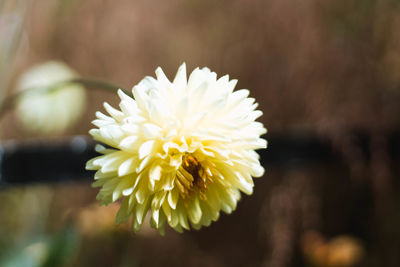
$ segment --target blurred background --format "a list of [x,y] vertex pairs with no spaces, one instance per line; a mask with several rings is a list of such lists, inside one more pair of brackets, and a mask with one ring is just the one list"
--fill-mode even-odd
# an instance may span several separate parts
[[[134,236],[128,224],[116,227],[114,223],[117,206],[100,207],[95,200],[97,189],[90,188],[90,181],[61,183],[43,183],[0,188],[0,266],[313,266],[317,267],[352,266],[400,266],[400,196],[398,147],[394,147],[400,127],[400,2],[393,0],[219,0],[121,1],[105,0],[0,0],[0,101],[21,90],[21,77],[33,66],[54,60],[63,62],[81,76],[105,80],[129,89],[160,66],[171,80],[181,62],[186,62],[189,70],[206,66],[221,76],[227,74],[239,80],[237,88],[248,88],[264,114],[260,119],[269,130],[266,138],[288,136],[294,141],[310,137],[329,144],[337,161],[285,161],[285,157],[277,165],[263,159],[266,175],[255,181],[255,192],[251,197],[244,195],[233,215],[224,215],[208,228],[179,234],[169,229],[164,237],[146,226]],[[20,123],[21,113],[15,108],[4,114],[0,122],[0,138],[3,143],[20,143],[44,140],[46,145],[66,140],[76,135],[87,135],[96,110],[102,110],[104,100],[116,107],[119,99],[115,93],[102,90],[87,90],[79,116],[69,125],[55,131],[38,131]],[[271,141],[268,148],[280,152],[280,147]]]

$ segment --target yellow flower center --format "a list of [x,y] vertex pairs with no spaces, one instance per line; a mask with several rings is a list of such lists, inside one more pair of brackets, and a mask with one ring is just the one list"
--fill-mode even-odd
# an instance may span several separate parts
[[210,176],[205,173],[203,168],[200,163],[193,155],[187,153],[183,154],[182,163],[178,170],[176,174],[176,181],[177,187],[181,193],[182,199],[188,197],[196,191],[199,193],[201,199],[205,200],[206,198],[205,193],[207,189],[207,181],[212,181]]

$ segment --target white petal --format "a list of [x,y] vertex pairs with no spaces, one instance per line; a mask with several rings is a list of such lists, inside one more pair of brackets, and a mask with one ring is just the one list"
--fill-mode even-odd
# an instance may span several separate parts
[[130,134],[134,135],[138,133],[139,131],[139,126],[134,124],[125,124],[121,126],[121,128],[126,134]]
[[121,164],[118,169],[118,174],[119,176],[123,176],[131,173],[135,171],[136,169],[137,159],[133,157],[130,157]]
[[132,152],[136,152],[137,150],[139,138],[138,136],[129,136],[125,138],[119,143],[119,147],[123,150],[124,150]]
[[132,186],[127,188],[126,188],[122,191],[122,195],[125,196],[129,196],[133,193],[134,189],[134,187]]
[[263,176],[265,171],[263,167],[261,165],[257,164],[258,165],[253,165],[252,170],[252,171],[251,175],[255,177],[259,177]]
[[115,177],[117,174],[115,172],[107,173],[103,173],[100,168],[100,170],[98,170],[95,174],[94,178],[95,180],[108,178]]
[[98,111],[96,113],[96,117],[101,120],[105,120],[107,121],[114,122],[116,121],[112,118]]
[[159,67],[158,67],[155,72],[156,74],[157,79],[161,84],[163,86],[169,87],[171,83],[164,73],[162,69]]
[[150,123],[145,123],[143,126],[143,134],[146,139],[152,139],[157,137],[162,129],[158,126],[154,124]]
[[99,166],[98,165],[94,165],[93,162],[94,162],[96,158],[94,158],[90,160],[86,163],[85,169],[88,170],[98,170],[99,168]]
[[235,174],[232,178],[235,182],[234,186],[235,185],[236,186],[247,195],[251,195],[253,193],[253,189],[254,183],[246,180],[239,172],[235,172]]
[[140,146],[139,151],[139,159],[142,159],[147,156],[151,153],[155,145],[155,140],[150,140],[145,142]]
[[153,190],[154,190],[155,181],[159,181],[161,177],[162,170],[161,166],[157,165],[154,166],[153,165],[149,172],[149,179],[152,191]]
[[148,103],[148,97],[146,93],[144,88],[139,87],[139,85],[138,85],[133,88],[133,94],[139,109],[141,109],[141,111],[146,111],[148,110],[148,106],[147,101]]
[[230,95],[230,97],[229,101],[232,106],[235,106],[242,101],[247,98],[250,92],[246,89],[241,89],[234,92]]
[[95,119],[97,120],[93,120],[92,123],[94,125],[98,127],[98,128],[105,127],[107,126],[115,123],[115,121],[109,122],[111,121],[105,120]]
[[122,196],[122,190],[126,187],[127,183],[128,182],[124,179],[122,179],[114,189],[113,191],[112,198],[112,202],[114,202],[119,198]]
[[176,107],[176,116],[182,120],[185,118],[188,113],[189,107],[189,100],[187,96],[180,100]]
[[174,80],[173,83],[177,88],[181,91],[186,88],[187,83],[186,70],[186,65],[184,62],[179,68],[176,75]]
[[140,165],[136,168],[136,172],[139,173],[143,171],[148,165],[150,161],[153,158],[150,156],[145,157],[141,162]]
[[135,100],[130,97],[131,96],[126,95],[123,91],[119,90],[118,93],[118,94],[121,99],[120,107],[123,112],[124,113],[128,115],[136,115],[138,112],[138,108]]
[[107,111],[114,119],[119,120],[123,118],[125,116],[121,111],[117,110],[111,106],[107,103],[106,102],[102,105],[104,105],[104,107]]

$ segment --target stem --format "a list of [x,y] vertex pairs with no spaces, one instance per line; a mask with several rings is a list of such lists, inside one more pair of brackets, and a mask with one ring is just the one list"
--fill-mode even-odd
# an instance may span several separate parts
[[0,117],[9,109],[13,106],[17,99],[28,93],[32,94],[33,93],[41,94],[44,93],[49,93],[60,89],[68,85],[73,84],[79,84],[84,85],[87,89],[94,88],[98,89],[102,89],[115,92],[117,89],[121,89],[125,94],[132,96],[132,94],[127,90],[120,86],[107,81],[97,80],[98,79],[77,78],[72,79],[56,83],[46,87],[35,87],[25,90],[21,91],[10,96],[6,98],[1,102],[0,107]]

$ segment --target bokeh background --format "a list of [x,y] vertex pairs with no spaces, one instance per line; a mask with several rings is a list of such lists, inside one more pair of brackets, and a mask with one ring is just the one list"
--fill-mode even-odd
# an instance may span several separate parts
[[[265,162],[266,174],[256,182],[253,196],[244,196],[232,216],[222,215],[219,221],[204,229],[180,234],[168,230],[163,238],[147,226],[134,236],[128,225],[115,226],[114,222],[117,206],[100,207],[95,200],[96,191],[88,182],[25,185],[0,189],[0,266],[314,266],[400,266],[400,211],[399,158],[393,157],[392,136],[400,130],[400,2],[393,0],[201,0],[146,1],[142,0],[35,0],[0,0],[0,99],[16,93],[19,76],[33,65],[51,60],[64,61],[81,76],[111,81],[125,88],[131,88],[147,75],[153,75],[155,68],[160,65],[171,79],[181,63],[186,62],[189,70],[206,66],[220,75],[228,74],[239,80],[237,88],[248,88],[257,100],[264,115],[260,118],[272,136],[302,136],[311,134],[331,144],[340,162],[293,164],[287,162],[278,166]],[[75,135],[87,135],[96,110],[102,110],[104,100],[117,107],[118,99],[116,93],[99,90],[87,90],[86,106],[79,121],[63,132],[45,135],[24,130],[18,122],[15,112],[11,110],[0,118],[0,137],[2,142],[34,142],[39,139],[51,142],[66,140]]]

